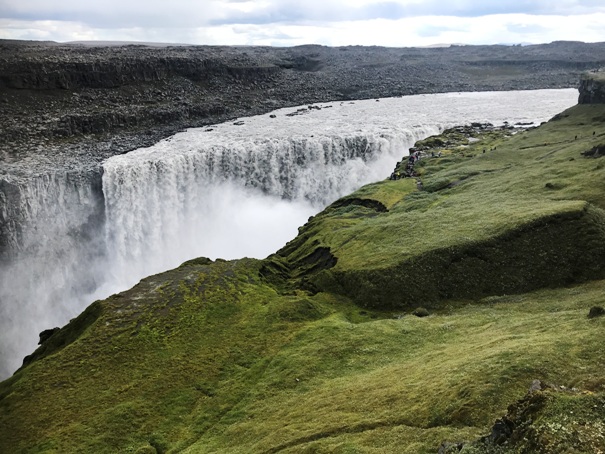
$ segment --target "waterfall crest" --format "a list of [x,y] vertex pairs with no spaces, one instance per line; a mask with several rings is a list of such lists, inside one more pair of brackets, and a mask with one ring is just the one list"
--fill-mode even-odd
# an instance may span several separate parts
[[[205,235],[220,218],[224,220],[223,232],[214,231],[211,242],[225,241],[238,235],[229,228],[230,221],[243,221],[247,224],[260,217],[267,221],[255,241],[267,242],[274,236],[280,219],[267,219],[272,208],[283,210],[288,206],[298,207],[289,217],[295,216],[297,226],[324,206],[364,184],[385,177],[398,157],[427,131],[423,128],[400,134],[271,138],[220,145],[193,140],[190,136],[172,138],[150,148],[109,159],[103,166],[103,190],[106,202],[108,248],[115,254],[117,270],[138,269],[142,276],[176,265],[198,254],[213,255]],[[255,254],[254,244],[242,244],[237,251],[224,248],[227,258]],[[265,250],[261,257],[273,251],[292,237],[282,239]],[[248,212],[252,204],[258,213]]]

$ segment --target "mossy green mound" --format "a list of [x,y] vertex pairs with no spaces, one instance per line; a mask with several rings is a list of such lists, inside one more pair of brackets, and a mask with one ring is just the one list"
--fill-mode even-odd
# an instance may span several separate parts
[[[584,158],[582,153],[605,141],[604,133],[596,130],[603,122],[603,106],[576,106],[540,128],[519,133],[495,146],[493,132],[487,132],[483,140],[449,150],[444,148],[441,158],[426,158],[419,167],[424,190],[417,190],[415,180],[406,179],[370,185],[329,207],[304,226],[295,240],[274,255],[266,269],[292,270],[285,277],[299,277],[308,288],[345,294],[361,305],[384,309],[436,304],[447,298],[478,298],[491,294],[516,293],[603,277],[605,270],[605,206],[602,183],[605,179],[605,167],[598,161]],[[330,260],[313,261],[320,251],[325,259],[329,251]],[[303,269],[301,260],[313,265]]]
[[[486,145],[481,140],[421,161],[422,190],[412,178],[369,185],[333,204],[302,227],[297,238],[266,260],[213,261],[198,258],[165,273],[147,278],[131,290],[94,303],[82,315],[47,339],[14,376],[0,384],[0,452],[189,453],[435,453],[443,441],[464,442],[467,452],[525,452],[539,445],[542,453],[605,451],[602,432],[605,380],[602,347],[605,317],[588,317],[591,308],[603,306],[605,290],[605,167],[600,158],[581,155],[604,141],[605,106],[582,105],[565,112],[543,126]],[[539,391],[547,403],[532,413],[533,432],[522,432],[527,441],[508,439],[494,446],[477,444],[507,412],[507,408],[524,396],[535,379],[567,391]],[[428,310],[423,318],[411,314],[419,306]]]

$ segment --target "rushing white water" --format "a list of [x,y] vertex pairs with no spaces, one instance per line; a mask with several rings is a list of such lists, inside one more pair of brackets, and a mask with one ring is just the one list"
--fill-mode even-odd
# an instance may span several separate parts
[[145,276],[168,269],[196,256],[235,258],[244,256],[265,257],[294,237],[299,226],[328,203],[368,182],[386,178],[415,141],[450,126],[473,122],[509,123],[538,123],[576,103],[577,90],[541,90],[528,92],[494,92],[427,95],[328,104],[279,110],[269,114],[182,132],[153,146],[109,159],[103,165],[104,211],[98,205],[84,179],[79,185],[59,173],[42,179],[46,189],[38,191],[39,177],[19,189],[24,206],[20,208],[22,225],[15,229],[16,259],[3,269],[0,284],[0,378],[18,367],[23,356],[33,350],[40,330],[65,323],[93,300],[129,287]]
[[[386,177],[415,141],[455,124],[475,122],[539,122],[573,103],[576,97],[576,90],[543,90],[528,92],[494,92],[427,95],[336,103],[276,111],[270,114],[188,131],[174,136],[151,147],[111,158],[104,165],[103,190],[105,195],[109,243],[116,262],[112,268],[119,277],[133,279],[166,269],[196,255],[235,257],[244,255],[263,256],[275,250],[295,234],[295,228],[309,216],[330,202],[366,183]],[[287,215],[269,216],[293,205],[297,208]],[[258,223],[256,232],[248,231],[247,227],[253,221]],[[270,204],[281,204],[279,209],[269,208]],[[234,229],[238,222],[244,229]],[[124,286],[136,282],[125,280]]]
[[93,292],[104,279],[99,259],[104,253],[105,243],[98,225],[102,223],[103,205],[99,181],[91,176],[68,172],[59,172],[33,176],[25,181],[7,176],[1,181],[4,191],[10,198],[6,213],[0,213],[0,220],[10,220],[7,238],[10,249],[6,250],[9,260],[0,260],[0,379],[5,377],[19,366],[23,357],[34,350],[38,339],[37,333],[48,328],[62,325],[92,301],[81,297]]

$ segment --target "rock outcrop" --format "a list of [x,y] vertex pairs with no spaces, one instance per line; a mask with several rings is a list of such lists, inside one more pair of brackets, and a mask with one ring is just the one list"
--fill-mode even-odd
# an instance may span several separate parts
[[581,76],[579,90],[580,93],[579,98],[579,104],[601,104],[605,103],[605,69],[586,73]]

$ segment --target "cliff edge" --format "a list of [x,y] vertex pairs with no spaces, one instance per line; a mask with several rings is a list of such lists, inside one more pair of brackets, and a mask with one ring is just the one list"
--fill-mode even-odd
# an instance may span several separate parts
[[584,72],[605,66],[605,43],[558,42],[531,46],[453,46],[449,48],[392,48],[351,46],[337,47],[310,45],[290,48],[219,46],[171,46],[159,48],[138,45],[100,46],[0,40],[0,157],[5,164],[16,165],[11,171],[31,170],[33,164],[42,173],[46,169],[36,163],[47,161],[58,168],[92,166],[110,156],[152,144],[180,130],[268,112],[282,107],[337,100],[366,99],[424,93],[468,91],[515,90],[576,87],[579,76]]
[[579,90],[580,93],[579,98],[579,104],[601,104],[605,103],[605,68],[601,68],[600,70],[586,73],[581,76]]

